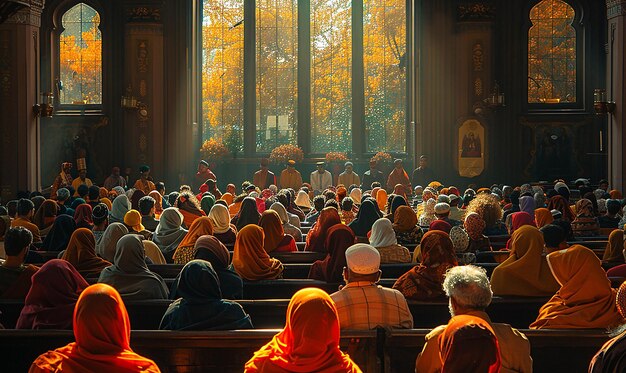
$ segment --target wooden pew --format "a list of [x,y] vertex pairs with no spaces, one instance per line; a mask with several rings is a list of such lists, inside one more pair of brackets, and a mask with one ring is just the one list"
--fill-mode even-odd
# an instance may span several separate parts
[[[244,364],[252,357],[253,353],[269,341],[280,330],[248,330],[213,332],[181,332],[159,331],[141,331],[133,330],[131,334],[131,346],[134,351],[155,361],[162,372],[208,372],[217,371],[225,373],[243,371]],[[40,354],[74,341],[74,337],[71,331],[0,330],[0,356],[3,360],[3,372],[26,372],[34,359]],[[340,343],[341,349],[349,352],[354,361],[366,372],[381,372],[380,364],[377,353],[377,331],[343,331]]]

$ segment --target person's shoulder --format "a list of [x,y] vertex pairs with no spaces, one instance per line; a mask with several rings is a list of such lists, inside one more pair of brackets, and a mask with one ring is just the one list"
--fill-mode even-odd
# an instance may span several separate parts
[[440,325],[433,329],[425,336],[425,340],[428,341],[434,338],[436,338],[444,332],[446,328],[446,325]]
[[527,337],[521,332],[517,329],[508,324],[504,323],[491,323],[492,327],[496,333],[498,337],[502,339],[506,338],[509,340],[514,339],[523,340],[528,342]]

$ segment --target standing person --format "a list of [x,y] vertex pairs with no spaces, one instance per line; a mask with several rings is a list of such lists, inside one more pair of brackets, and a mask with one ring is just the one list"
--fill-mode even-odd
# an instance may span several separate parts
[[150,192],[156,188],[154,184],[149,177],[150,175],[150,166],[144,165],[139,168],[140,175],[140,179],[137,180],[134,185],[134,188],[143,191],[144,195],[148,195]]
[[434,172],[428,165],[428,157],[425,155],[421,155],[419,161],[419,166],[413,172],[411,180],[412,185],[427,185],[431,182],[435,180]]
[[111,175],[108,176],[105,180],[102,186],[108,190],[112,190],[114,187],[119,186],[123,188],[126,188],[127,184],[125,179],[120,175],[120,168],[118,167],[113,167],[112,170]]
[[286,168],[281,172],[280,181],[280,185],[281,189],[293,188],[295,190],[299,190],[303,183],[302,177],[299,171],[295,169],[295,160],[288,160]]
[[206,180],[210,179],[217,180],[216,176],[209,168],[208,162],[204,160],[200,160],[195,178],[196,185],[194,185],[196,191]]
[[269,164],[269,160],[266,158],[262,158],[260,164],[260,170],[256,172],[253,177],[253,184],[257,187],[262,190],[268,188],[270,184],[276,185],[277,182],[275,174],[268,169]]
[[52,185],[50,194],[51,198],[55,198],[58,190],[62,188],[67,188],[72,186],[72,177],[70,173],[72,167],[72,163],[68,162],[64,162],[61,166],[61,171],[59,175],[55,179]]
[[365,191],[373,189],[372,184],[376,182],[384,185],[384,176],[382,172],[376,168],[378,162],[374,160],[370,160],[369,165],[370,169],[364,173],[362,180],[361,189]]
[[349,161],[344,164],[345,171],[339,175],[338,180],[338,185],[343,184],[347,188],[353,185],[360,185],[360,179],[357,173],[353,172],[353,163]]
[[312,188],[314,192],[319,192],[316,194],[321,194],[324,190],[331,186],[332,186],[332,175],[329,171],[325,170],[325,162],[316,162],[317,170],[312,172],[310,176],[311,184]]
[[395,188],[397,184],[403,185],[407,191],[412,190],[410,182],[407,174],[403,167],[403,163],[401,159],[396,159],[394,162],[394,168],[388,177],[386,185],[386,189],[388,193],[392,192]]
[[82,185],[87,185],[85,186],[90,187],[93,185],[92,181],[88,178],[87,177],[87,172],[86,168],[82,168],[80,169],[79,170],[79,176],[73,180],[71,185],[75,191],[74,197],[75,197],[79,196],[78,191],[79,186]]

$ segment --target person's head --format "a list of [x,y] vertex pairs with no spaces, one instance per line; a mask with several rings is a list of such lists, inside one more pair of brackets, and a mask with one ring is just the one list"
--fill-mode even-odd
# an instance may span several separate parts
[[56,193],[57,201],[61,203],[65,202],[66,201],[70,198],[70,191],[66,188],[59,188]]
[[103,203],[100,203],[94,207],[92,211],[92,217],[94,225],[98,226],[103,224],[107,225],[108,223],[109,210],[107,206]]
[[548,254],[552,252],[564,249],[568,247],[566,240],[567,238],[566,234],[563,228],[558,225],[554,224],[550,224],[540,228],[540,230],[544,239],[546,250]]
[[260,168],[263,170],[267,170],[269,165],[269,160],[266,158],[262,158],[260,162]]
[[62,168],[63,172],[67,173],[69,174],[72,168],[72,163],[68,162],[66,162],[62,164]]
[[488,307],[491,302],[493,294],[488,277],[484,268],[471,265],[453,267],[447,270],[443,284],[443,289],[449,299],[449,308],[451,316],[455,316],[473,311],[483,311]]
[[226,188],[226,192],[232,194],[232,195],[236,195],[236,188],[234,184],[230,183],[231,184],[228,184]]
[[466,210],[466,215],[472,212],[476,212],[485,222],[487,227],[494,227],[502,217],[502,210],[500,206],[498,198],[491,194],[481,193],[471,200]]
[[88,195],[89,201],[98,201],[100,197],[100,189],[98,186],[94,185],[93,185],[89,187],[88,191]]
[[17,207],[17,215],[20,217],[28,219],[32,218],[33,215],[35,211],[34,210],[34,204],[30,199],[26,199],[25,198],[18,200]]
[[205,183],[207,186],[209,191],[212,191],[216,189],[216,180],[212,179],[209,179],[205,181]]
[[323,209],[326,201],[326,199],[323,195],[319,195],[313,198],[313,202],[315,210],[319,212],[320,211]]
[[166,185],[162,182],[158,182],[155,184],[155,188],[158,193],[162,195],[160,196],[164,196],[166,191],[165,186]]
[[79,175],[80,179],[84,180],[86,178],[87,174],[87,170],[85,169],[80,169],[79,171]]
[[198,165],[198,171],[202,173],[206,172],[209,168],[208,162],[201,160]]
[[381,188],[381,183],[379,182],[373,182],[371,185],[371,189],[380,188]]
[[346,197],[342,200],[341,205],[341,209],[344,211],[351,211],[353,207],[354,203],[354,202],[351,197]]
[[605,179],[601,179],[599,182],[598,188],[603,190],[606,191],[608,190],[608,181]]
[[339,211],[340,207],[338,202],[334,199],[330,199],[326,200],[324,207],[332,207]]
[[568,240],[573,239],[573,233],[570,222],[566,220],[561,218],[557,219],[555,217],[555,220],[550,224],[556,225],[562,228],[565,233],[566,239]]
[[325,163],[323,162],[317,162],[316,165],[317,170],[319,173],[323,173],[325,169]]
[[442,219],[446,218],[449,216],[450,210],[450,206],[449,204],[444,202],[440,202],[435,205],[435,213],[437,217],[437,218]]
[[89,188],[86,184],[82,184],[80,185],[79,185],[76,191],[79,197],[83,199],[86,199],[89,192]]
[[142,216],[146,216],[153,215],[154,213],[154,207],[156,202],[155,199],[149,196],[143,196],[139,201],[139,212],[140,212]]
[[118,177],[120,176],[120,168],[118,167],[113,167],[111,172],[113,176]]
[[287,168],[293,170],[295,167],[295,161],[293,160],[288,160],[287,164]]
[[428,157],[425,155],[421,155],[419,161],[419,166],[422,167],[426,167],[428,164]]
[[352,173],[353,171],[353,163],[348,161],[349,162],[346,162],[344,166],[345,168],[346,173]]
[[394,162],[394,168],[397,169],[401,169],[403,168],[403,164],[401,159],[395,159]]
[[8,202],[6,206],[9,218],[16,218],[17,216],[17,212],[18,200],[12,200]]
[[611,199],[610,199],[606,201],[606,203],[607,215],[612,216],[610,217],[614,216],[619,213],[619,212],[621,208],[621,204],[619,200]]
[[29,247],[32,243],[33,239],[32,233],[27,229],[23,227],[20,226],[9,229],[5,236],[4,241],[5,251],[7,256],[19,257],[23,261],[26,256]]
[[381,273],[380,268],[380,253],[373,246],[366,244],[356,244],[349,247],[345,252],[347,266],[344,269],[343,275],[346,283],[362,281],[375,283],[379,281]]
[[142,165],[139,169],[141,179],[147,179],[150,173],[150,167],[146,165]]
[[377,165],[377,161],[375,160],[370,160],[369,164],[370,170],[375,170]]

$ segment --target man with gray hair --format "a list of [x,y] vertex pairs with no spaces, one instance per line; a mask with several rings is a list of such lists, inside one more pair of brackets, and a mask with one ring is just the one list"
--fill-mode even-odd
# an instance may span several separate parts
[[[443,284],[443,288],[449,299],[450,316],[467,315],[478,317],[486,321],[492,326],[499,343],[502,364],[501,372],[532,372],[532,359],[530,355],[530,345],[528,339],[521,332],[507,324],[493,323],[485,311],[491,302],[493,294],[485,269],[471,265],[450,268],[447,272]],[[438,338],[444,331],[447,326],[443,325],[434,329],[425,337],[426,342],[422,351],[417,357],[415,373],[441,372],[441,363]]]

